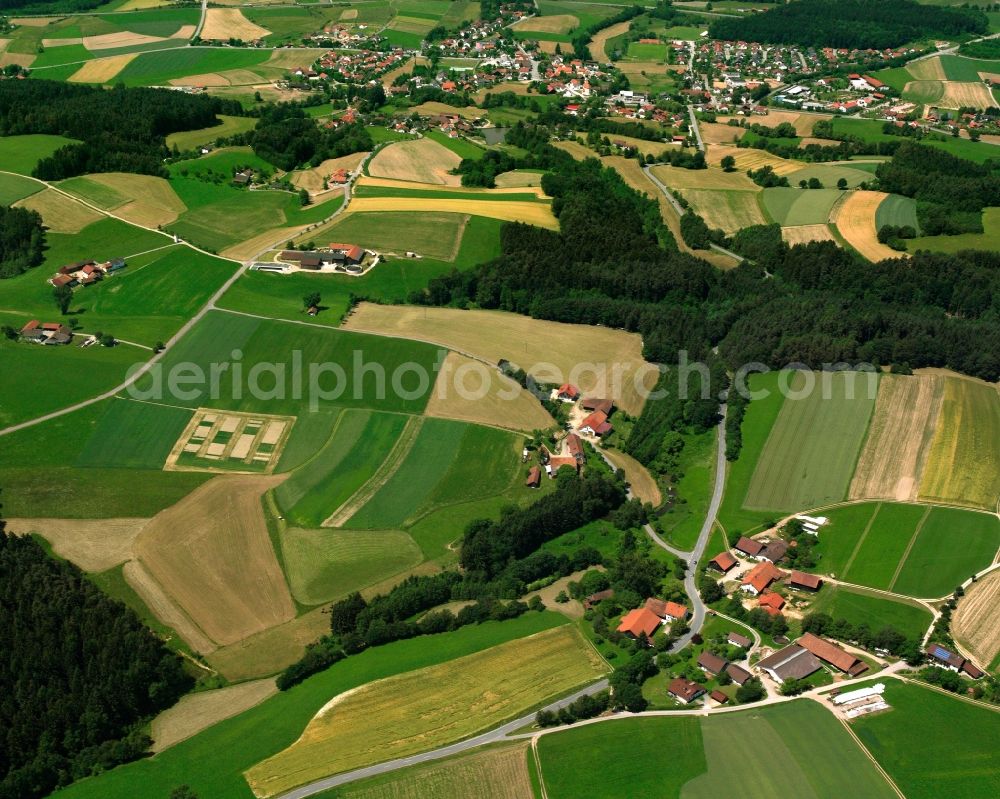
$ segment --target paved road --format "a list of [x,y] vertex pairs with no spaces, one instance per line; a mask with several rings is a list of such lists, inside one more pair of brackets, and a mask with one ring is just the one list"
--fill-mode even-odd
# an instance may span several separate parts
[[695,136],[698,150],[703,151],[705,150],[704,144],[702,139],[698,122],[693,105],[689,105],[688,108],[691,129]]

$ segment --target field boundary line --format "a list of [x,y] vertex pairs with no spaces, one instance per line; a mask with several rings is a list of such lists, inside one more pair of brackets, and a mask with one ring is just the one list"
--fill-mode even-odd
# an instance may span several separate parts
[[911,538],[898,563],[892,578],[888,586],[888,590],[892,591],[905,563],[908,558],[917,538],[933,508],[928,507],[918,523]]
[[545,783],[539,754],[537,744],[539,736],[535,735],[531,741],[531,748],[539,783],[539,788],[541,799],[548,799],[547,789]]
[[412,449],[423,426],[424,416],[411,416],[405,426],[403,431],[375,473],[322,523],[321,527],[341,527],[353,517],[396,473]]
[[844,567],[843,574],[846,577],[850,569],[870,531],[882,507],[883,502],[878,502],[875,509],[862,534],[859,538],[850,557]]
[[965,696],[961,694],[951,692],[944,689],[921,680],[910,677],[899,675],[895,675],[899,679],[907,684],[913,685],[942,694],[944,696],[964,702],[971,705],[997,713],[1000,713],[1000,706],[991,704]]
[[871,761],[877,771],[881,774],[888,784],[900,799],[908,799],[892,778],[868,749],[846,721],[838,715],[837,717],[838,721],[847,732],[867,758]]

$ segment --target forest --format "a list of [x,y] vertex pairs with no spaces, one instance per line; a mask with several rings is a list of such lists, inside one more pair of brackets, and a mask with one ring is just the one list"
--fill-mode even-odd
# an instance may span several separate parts
[[0,0],[0,12],[16,12],[38,14],[83,12],[93,10],[107,4],[110,0]]
[[805,46],[881,50],[928,38],[952,38],[972,34],[985,34],[988,29],[988,18],[980,11],[968,8],[950,8],[920,4],[911,0],[798,0],[769,10],[760,14],[717,19],[708,27],[712,38]]
[[324,160],[373,149],[375,145],[363,123],[350,124],[330,129],[319,127],[313,118],[309,117],[300,105],[284,103],[265,109],[255,130],[245,136],[258,156],[286,171],[305,165],[316,167]]
[[42,262],[45,239],[41,216],[35,211],[22,208],[0,206],[0,279],[13,277]]
[[8,535],[0,518],[0,649],[4,653],[0,661],[0,796],[21,799],[45,796],[58,786],[142,756],[151,744],[142,724],[152,716],[176,702],[192,685],[179,657],[169,651],[126,606],[107,597],[73,565],[50,557],[36,539]]
[[170,133],[205,128],[217,124],[216,114],[243,115],[238,101],[160,89],[115,87],[110,90],[60,82],[33,79],[0,81],[0,136],[31,134],[63,135],[81,141],[63,147],[38,163],[33,174],[41,179],[54,181],[86,173],[123,172],[167,176],[162,162],[169,154],[164,139]]

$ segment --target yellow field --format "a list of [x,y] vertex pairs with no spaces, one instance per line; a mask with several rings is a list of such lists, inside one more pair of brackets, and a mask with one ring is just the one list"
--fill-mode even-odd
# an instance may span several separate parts
[[938,105],[945,108],[953,109],[968,108],[985,109],[996,105],[991,91],[985,84],[976,82],[945,81],[943,85],[944,93]]
[[430,101],[409,108],[409,112],[427,116],[441,114],[456,115],[468,119],[474,119],[483,116],[484,112],[475,106],[457,107],[438,102]]
[[88,50],[95,51],[152,44],[165,41],[163,37],[146,35],[127,31],[122,31],[114,33],[83,37],[82,43]]
[[987,669],[1000,653],[1000,571],[994,571],[969,587],[964,597],[960,599],[952,619],[951,630],[954,636],[973,656],[983,669]]
[[126,518],[91,520],[75,519],[37,519],[8,519],[10,530],[20,535],[35,533],[46,539],[56,554],[88,572],[105,571],[132,558],[132,543],[148,520],[139,518]]
[[746,227],[767,223],[757,199],[757,193],[748,191],[732,191],[685,189],[682,194],[696,212],[702,216],[709,227],[723,230],[727,235],[731,235]]
[[430,139],[424,138],[416,140],[396,142],[381,149],[369,163],[368,171],[371,176],[450,186],[459,186],[461,182],[460,176],[449,173],[461,163],[461,158],[456,154],[442,145]]
[[201,40],[227,40],[231,38],[241,39],[248,42],[265,37],[272,32],[267,29],[259,26],[247,19],[239,9],[217,9],[209,8],[205,13],[205,23],[200,35]]
[[127,0],[127,2],[116,9],[119,11],[124,11],[141,10],[154,8],[171,5],[171,0]]
[[428,416],[460,420],[528,432],[553,426],[555,422],[538,400],[512,380],[502,375],[494,367],[453,352],[448,354],[440,372],[426,410]]
[[995,386],[970,379],[946,378],[943,400],[919,492],[920,498],[996,510],[1000,496],[1000,394]]
[[203,88],[216,87],[227,87],[232,85],[226,77],[219,73],[206,73],[201,74],[172,79],[168,80],[171,86],[186,86]]
[[87,175],[88,180],[109,187],[126,198],[131,198],[122,204],[108,208],[114,214],[134,223],[148,227],[155,227],[175,221],[179,215],[187,210],[185,205],[166,179],[151,176],[125,173],[104,173]]
[[606,673],[606,664],[575,628],[564,626],[441,664],[370,683],[332,698],[310,722],[300,738],[288,748],[248,770],[244,775],[258,797],[270,797],[321,777],[421,752],[462,739],[522,713],[546,700],[567,692]]
[[138,54],[132,53],[96,59],[85,63],[69,78],[69,82],[84,83],[106,83],[118,75]]
[[745,131],[742,128],[717,122],[715,123],[699,122],[699,130],[704,144],[713,145],[732,144],[742,136]]
[[522,799],[533,795],[531,779],[527,763],[529,743],[521,742],[512,745],[480,751],[443,763],[435,763],[406,769],[393,778],[371,787],[352,789],[348,786],[339,790],[338,795],[345,799],[425,799],[445,797],[449,799]]
[[245,261],[253,259],[263,252],[277,248],[289,240],[293,240],[307,231],[308,225],[275,227],[224,249],[219,252],[222,257],[240,261]]
[[532,31],[551,33],[567,33],[579,25],[579,19],[573,15],[565,14],[536,17],[521,20],[510,26],[514,30],[527,32]]
[[542,175],[541,173],[516,170],[497,175],[495,179],[496,186],[499,188],[517,188],[521,189],[529,187],[540,187]]
[[230,644],[295,617],[295,608],[270,541],[260,501],[261,494],[281,481],[284,477],[241,476],[216,478],[204,484],[183,500],[154,517],[137,538],[134,547],[137,557],[164,590],[216,644]]
[[608,59],[605,49],[607,41],[628,31],[631,25],[631,21],[625,21],[606,28],[598,32],[590,41],[588,45],[591,58],[596,61],[603,63],[607,63]]
[[833,221],[843,238],[866,259],[875,262],[891,258],[906,257],[906,253],[897,252],[878,241],[875,218],[878,207],[888,195],[884,192],[866,191],[853,191],[848,193],[843,201],[833,208]]
[[13,205],[37,211],[41,216],[46,227],[54,233],[77,233],[90,224],[103,218],[100,213],[51,188],[46,188],[40,192],[18,201]]
[[[447,188],[449,194],[459,193],[468,195],[472,198],[487,198],[493,195],[518,194],[534,194],[540,198],[549,199],[544,193],[539,186],[523,186],[490,188],[466,187],[459,186]],[[423,191],[440,192],[443,188],[438,184],[431,184],[384,178],[379,178],[367,176],[360,176],[357,181],[357,187],[375,187],[404,189],[411,191]],[[533,173],[526,173],[528,177],[541,178],[541,174]]]
[[875,410],[871,421],[867,438],[856,468],[849,494],[850,499],[872,498],[905,501],[915,500],[941,405],[945,380],[938,376],[912,376],[884,375],[880,381]]
[[929,58],[916,60],[911,62],[907,65],[907,70],[916,80],[937,80],[944,81],[948,79],[939,56]]
[[782,239],[791,246],[817,241],[833,241],[835,239],[827,224],[814,224],[810,225],[802,225],[782,227]]
[[576,160],[584,160],[588,158],[593,158],[597,157],[596,153],[585,146],[574,140],[568,140],[566,141],[559,141],[553,142],[554,146],[567,152]]
[[[817,121],[824,119],[831,119],[833,115],[827,114],[801,113],[797,111],[770,109],[766,116],[752,116],[747,120],[749,124],[757,123],[769,127],[775,127],[786,122],[794,126],[798,136],[810,136]],[[719,117],[718,122],[725,122],[731,117]]]
[[426,341],[493,363],[505,358],[515,363],[542,382],[557,385],[568,381],[578,386],[583,393],[611,397],[629,414],[638,416],[645,402],[644,389],[655,384],[656,370],[643,359],[641,338],[636,334],[600,327],[552,322],[504,312],[442,308],[422,308],[361,303],[342,326],[351,329]]
[[787,175],[802,168],[802,163],[788,160],[768,153],[764,151],[751,148],[739,148],[732,145],[719,144],[707,146],[706,158],[710,165],[718,166],[723,157],[732,155],[736,162],[736,172],[745,172],[749,170],[756,170],[767,165],[771,166],[777,175]]
[[736,190],[756,193],[762,189],[745,175],[745,171],[738,170],[727,173],[717,166],[705,169],[695,170],[662,165],[651,168],[652,174],[669,187],[675,189],[693,189]]
[[[324,161],[316,167],[305,170],[298,170],[290,173],[289,178],[293,185],[299,188],[305,188],[313,194],[324,191],[323,182],[339,169],[345,169],[350,173],[354,172],[368,155],[368,151],[350,155]],[[332,187],[337,184],[328,184]]]
[[553,214],[549,204],[527,201],[500,201],[465,199],[430,198],[410,197],[360,197],[353,199],[346,213],[382,211],[399,212],[428,212],[461,213],[493,218],[505,221],[525,223],[555,230],[558,230],[558,221]]
[[30,67],[36,58],[36,54],[24,54],[12,53],[0,48],[0,67],[15,65],[23,67]]
[[603,451],[608,460],[618,469],[624,470],[626,478],[630,485],[633,494],[644,503],[651,503],[657,507],[662,503],[662,496],[656,481],[645,467],[639,462],[621,450],[613,449],[605,449]]
[[250,709],[277,693],[277,688],[273,679],[267,678],[214,690],[197,692],[184,696],[177,704],[160,714],[152,721],[150,734],[153,740],[152,751],[158,753],[224,720]]

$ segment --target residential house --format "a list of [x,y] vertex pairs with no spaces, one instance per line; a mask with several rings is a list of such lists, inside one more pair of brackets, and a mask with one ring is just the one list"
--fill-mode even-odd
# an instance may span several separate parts
[[736,566],[738,562],[734,556],[727,550],[714,557],[709,563],[710,566],[722,573],[726,573]]
[[590,397],[586,397],[581,400],[580,404],[583,409],[587,411],[600,411],[607,415],[611,414],[614,408],[614,404],[613,400]]
[[711,699],[719,704],[723,704],[729,701],[729,697],[719,689],[715,689],[710,692],[709,696]]
[[926,654],[936,666],[955,672],[964,673],[973,679],[980,679],[984,673],[976,665],[962,656],[934,643],[926,649]]
[[812,591],[817,591],[823,586],[823,580],[816,575],[810,574],[795,570],[792,570],[786,584],[790,587],[803,590]]
[[785,604],[785,600],[778,594],[771,592],[766,592],[759,597],[758,606],[766,612],[773,616],[780,613]]
[[537,466],[532,466],[529,471],[528,477],[525,484],[528,488],[539,488],[541,480],[541,469]]
[[609,434],[613,429],[612,425],[607,420],[607,414],[601,411],[594,411],[585,418],[578,428],[579,432],[600,437]]
[[744,577],[741,584],[741,590],[755,596],[761,594],[774,582],[782,578],[785,575],[770,562],[761,562],[748,572]]
[[794,643],[759,661],[756,666],[766,673],[779,684],[791,679],[804,679],[822,668],[822,662],[808,650]]
[[673,678],[668,685],[668,693],[683,704],[690,704],[705,693],[705,689],[699,684],[693,681],[680,678]]
[[662,622],[657,615],[645,608],[638,608],[627,612],[616,630],[634,639],[638,639],[643,635],[647,640],[651,638]]
[[770,562],[776,564],[783,559],[787,551],[788,547],[787,543],[779,539],[767,543],[761,550],[757,556],[758,560]]
[[798,639],[797,644],[808,651],[821,660],[854,677],[868,670],[868,666],[865,662],[836,645],[811,633],[805,633]]
[[725,671],[737,685],[742,685],[752,677],[751,673],[745,669],[735,664],[730,663],[726,667]]
[[36,343],[42,343],[46,336],[38,320],[31,320],[20,329],[19,333],[20,337],[24,340]]
[[696,662],[699,668],[704,672],[712,676],[718,675],[725,669],[728,663],[725,659],[711,652],[706,650],[699,655]]
[[647,598],[644,607],[648,610],[652,612],[667,623],[671,623],[680,619],[685,619],[688,614],[688,609],[684,605],[671,601],[666,601],[656,598]]
[[727,643],[744,649],[749,649],[752,645],[752,639],[736,632],[729,632],[727,639]]
[[566,438],[566,450],[581,466],[585,461],[585,452],[580,438],[574,433],[569,433]]
[[568,383],[565,383],[558,388],[556,397],[561,401],[566,402],[574,402],[580,397],[580,391],[576,386]]
[[748,557],[756,559],[760,553],[764,548],[764,544],[756,540],[741,536],[738,540],[735,546],[736,550]]
[[31,320],[20,329],[19,334],[23,340],[44,345],[52,345],[67,344],[72,340],[73,336],[71,329],[60,323],[40,323],[36,320]]

